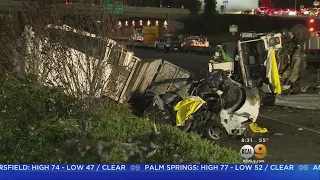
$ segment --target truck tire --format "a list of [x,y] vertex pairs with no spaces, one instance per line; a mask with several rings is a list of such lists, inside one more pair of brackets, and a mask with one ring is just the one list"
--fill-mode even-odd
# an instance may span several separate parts
[[210,140],[214,141],[216,143],[221,142],[225,142],[229,140],[229,136],[227,132],[223,126],[215,123],[209,123],[206,127],[204,133],[205,137]]

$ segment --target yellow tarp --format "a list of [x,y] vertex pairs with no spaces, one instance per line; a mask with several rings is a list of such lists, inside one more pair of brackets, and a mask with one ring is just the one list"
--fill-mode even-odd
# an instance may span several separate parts
[[249,126],[251,130],[255,133],[267,133],[268,132],[267,128],[263,128],[256,126],[258,125],[254,123],[250,123]]
[[273,49],[272,48],[269,52],[269,57],[267,61],[267,76],[269,80],[269,82],[273,85],[274,89],[274,93],[277,94],[281,94],[282,92],[282,88],[281,86],[279,73],[276,59],[275,50]]
[[190,96],[185,99],[179,102],[175,105],[174,110],[177,111],[176,116],[176,125],[178,126],[182,126],[185,121],[204,104],[205,104],[205,101],[201,98],[197,96]]

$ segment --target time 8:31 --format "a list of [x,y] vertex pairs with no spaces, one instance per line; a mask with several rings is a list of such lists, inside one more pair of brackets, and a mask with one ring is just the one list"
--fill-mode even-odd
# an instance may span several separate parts
[[[241,142],[245,143],[249,143],[254,142],[253,139],[254,138],[243,138],[242,137]],[[268,141],[270,139],[266,138],[259,138],[258,141],[260,143],[264,143]]]

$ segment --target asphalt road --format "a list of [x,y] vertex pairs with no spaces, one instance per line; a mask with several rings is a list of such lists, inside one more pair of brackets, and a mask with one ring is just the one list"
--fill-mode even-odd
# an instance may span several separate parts
[[[220,143],[220,145],[233,148],[235,150],[239,151],[242,146],[246,144],[254,145],[259,144],[259,138],[268,138],[267,142],[263,143],[267,149],[267,157],[264,159],[266,163],[320,163],[320,112],[305,110],[297,110],[289,108],[277,107],[262,107],[261,109],[260,116],[257,122],[261,127],[265,127],[271,132],[260,137],[255,137],[253,143],[243,143],[239,140],[231,140],[224,143]],[[207,68],[207,63],[211,56],[174,53],[166,54],[162,52],[157,53],[155,50],[135,49],[135,55],[143,59],[152,59],[161,58],[177,65],[198,75],[202,68]]]

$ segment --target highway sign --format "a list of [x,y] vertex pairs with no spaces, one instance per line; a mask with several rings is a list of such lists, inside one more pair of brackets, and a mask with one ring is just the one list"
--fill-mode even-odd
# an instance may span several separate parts
[[123,2],[121,1],[115,1],[109,0],[105,0],[104,3],[104,8],[107,13],[114,14],[123,14]]
[[238,33],[238,26],[236,25],[233,25],[229,26],[229,32],[231,32],[234,36],[237,31]]

